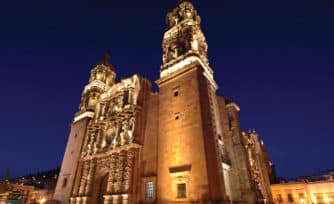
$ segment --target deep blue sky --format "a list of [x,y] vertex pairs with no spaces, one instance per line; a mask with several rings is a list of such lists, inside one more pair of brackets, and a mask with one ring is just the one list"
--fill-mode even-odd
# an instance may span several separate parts
[[[61,1],[24,0],[20,1],[3,1],[0,6],[0,80],[1,106],[0,129],[1,140],[0,155],[0,178],[5,168],[9,167],[12,177],[53,168],[61,164],[69,130],[69,125],[78,106],[84,85],[88,82],[90,70],[95,63],[100,60],[107,49],[111,49],[112,59],[119,78],[138,73],[154,81],[158,78],[161,61],[161,48],[162,36],[165,29],[165,14],[176,4],[177,0],[159,1],[155,0],[129,1],[104,0],[94,1]],[[209,60],[215,72],[215,78],[220,87],[218,94],[229,96],[241,106],[241,120],[243,129],[256,128],[266,143],[270,158],[276,165],[279,176],[290,177],[313,173],[330,168],[334,168],[333,148],[334,144],[333,124],[334,102],[333,88],[334,70],[334,4],[332,0],[285,0],[275,1],[239,0],[193,0],[202,18],[202,27],[209,45]]]

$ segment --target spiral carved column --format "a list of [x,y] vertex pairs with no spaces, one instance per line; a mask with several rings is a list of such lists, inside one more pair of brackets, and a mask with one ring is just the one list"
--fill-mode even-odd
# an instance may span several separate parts
[[92,191],[94,177],[95,177],[96,161],[94,160],[92,160],[90,164],[89,173],[87,179],[87,183],[85,191],[85,195],[91,195]]
[[115,176],[117,161],[117,156],[113,155],[111,157],[111,168],[109,172],[108,179],[107,190],[107,194],[110,195],[112,194],[114,190],[113,188],[114,184]]
[[81,178],[79,190],[79,195],[81,196],[85,195],[85,190],[87,183],[87,178],[89,171],[89,166],[86,162],[84,165],[84,167],[83,174]]
[[124,175],[124,179],[123,192],[128,193],[132,190],[130,188],[132,183],[133,177],[132,179],[134,164],[135,152],[134,150],[130,150],[127,152],[126,159]]
[[72,194],[73,197],[75,197],[79,195],[80,186],[81,182],[81,177],[83,176],[84,168],[84,163],[82,162],[80,162],[78,166],[78,172],[80,176],[80,177],[75,179],[75,183],[74,188]]
[[122,155],[118,154],[118,157],[116,161],[115,173],[115,177],[113,193],[118,194],[116,193],[120,193],[121,189],[122,179],[122,161],[121,156]]

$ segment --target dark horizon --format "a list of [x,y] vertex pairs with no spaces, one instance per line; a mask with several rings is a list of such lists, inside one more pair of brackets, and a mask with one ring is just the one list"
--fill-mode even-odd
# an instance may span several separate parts
[[[106,50],[110,49],[112,62],[116,69],[118,80],[136,73],[151,80],[153,84],[159,77],[159,70],[162,60],[161,44],[165,26],[165,15],[178,1],[168,1],[158,5],[154,0],[138,1],[105,1],[93,2],[85,1],[34,2],[20,1],[4,2],[0,9],[0,20],[2,27],[0,35],[0,67],[2,72],[0,78],[2,98],[1,102],[2,112],[1,122],[0,179],[8,167],[12,177],[48,170],[60,166],[74,113],[78,110],[82,90],[88,82],[90,69],[102,58]],[[240,107],[241,125],[245,131],[255,128],[266,145],[270,159],[275,165],[279,176],[289,178],[316,173],[334,168],[333,147],[334,139],[331,135],[334,109],[333,83],[334,75],[334,40],[333,15],[334,1],[289,1],[285,0],[277,2],[259,1],[206,1],[192,0],[202,19],[202,28],[209,46],[209,62],[215,73],[215,80],[219,86],[218,95],[230,96]]]

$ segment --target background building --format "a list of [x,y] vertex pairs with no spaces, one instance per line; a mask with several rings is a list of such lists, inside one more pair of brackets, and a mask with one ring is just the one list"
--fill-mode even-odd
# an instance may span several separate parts
[[332,172],[327,172],[323,174],[316,176],[304,176],[299,178],[299,181],[295,181],[278,184],[271,185],[271,189],[275,203],[282,204],[292,204],[290,203],[299,204],[334,204],[334,181],[333,179],[334,175],[334,171]]
[[9,179],[9,173],[6,173],[4,180],[0,182],[0,185],[2,185],[2,191],[0,191],[0,203],[7,204],[20,204],[18,203],[27,204],[43,204],[52,199],[56,182],[57,180],[57,176],[59,172],[59,168],[52,170],[28,175],[21,177]]
[[182,0],[166,15],[167,28],[163,40],[163,63],[160,68],[160,77],[156,82],[160,92],[153,92],[151,82],[137,74],[116,83],[116,68],[111,64],[109,54],[92,69],[88,86],[84,88],[80,105],[73,122],[55,192],[54,199],[66,203],[76,204],[161,203],[187,203],[194,202],[217,203],[272,203],[266,159],[255,132],[245,135],[241,129],[239,115],[240,108],[226,97],[216,96],[217,85],[214,79],[214,74],[207,58],[207,45],[205,37],[201,30],[201,18],[190,1]]

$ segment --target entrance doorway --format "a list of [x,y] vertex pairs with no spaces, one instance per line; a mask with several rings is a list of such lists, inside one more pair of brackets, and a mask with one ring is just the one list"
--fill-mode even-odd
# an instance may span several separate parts
[[108,174],[107,174],[101,178],[100,183],[97,187],[98,187],[97,192],[97,204],[104,204],[104,197],[102,196],[106,195],[108,180]]

